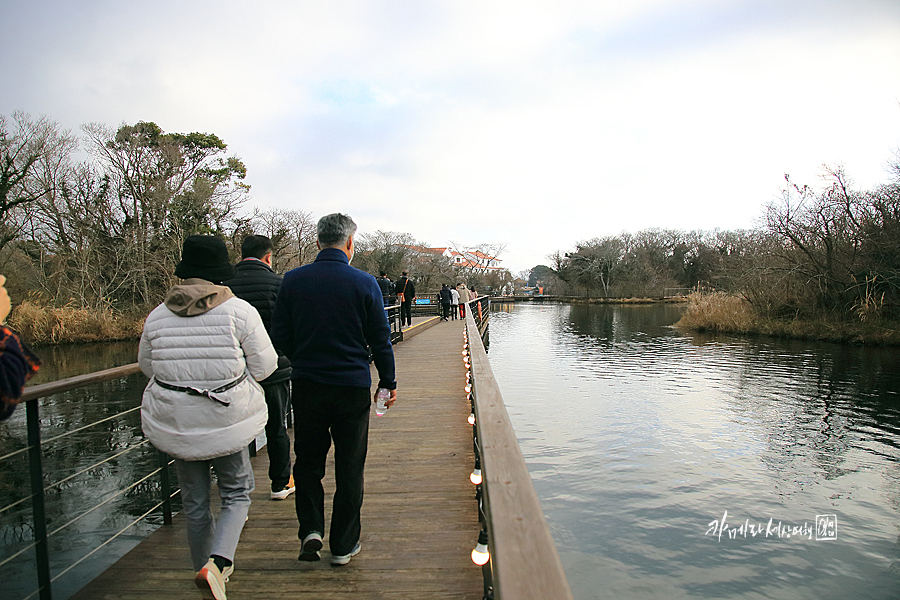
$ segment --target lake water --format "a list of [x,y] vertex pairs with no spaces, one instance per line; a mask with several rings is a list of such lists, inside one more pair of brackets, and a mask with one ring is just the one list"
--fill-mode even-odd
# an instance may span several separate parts
[[673,329],[682,309],[676,305],[624,306],[495,304],[491,318],[489,357],[576,599],[776,598],[780,599],[899,598],[900,590],[900,348],[872,348],[745,337],[694,335]]
[[[900,350],[682,333],[671,327],[682,311],[679,306],[585,306],[517,304],[492,313],[489,356],[576,598],[668,599],[691,598],[899,598],[900,591]],[[138,404],[146,379],[137,375],[58,395],[42,403],[42,436],[49,437]],[[76,509],[109,497],[155,465],[155,453],[148,449],[127,460],[116,460],[67,482],[65,492],[47,495],[51,528],[64,524]],[[97,459],[141,443],[139,415],[135,412],[59,443],[45,453],[45,471],[60,478]],[[105,509],[67,528],[50,542],[55,574],[144,511],[154,493],[114,499]],[[45,364],[39,379],[48,381],[135,361],[136,342],[39,349]],[[54,598],[66,598],[159,525],[156,517],[125,534],[54,584]],[[0,515],[0,561],[31,539],[29,504]],[[0,570],[0,598],[20,598],[35,587],[32,552]],[[27,467],[15,462],[0,466],[0,497],[17,498],[28,493]],[[0,443],[6,452],[26,444],[23,408],[0,426]]]

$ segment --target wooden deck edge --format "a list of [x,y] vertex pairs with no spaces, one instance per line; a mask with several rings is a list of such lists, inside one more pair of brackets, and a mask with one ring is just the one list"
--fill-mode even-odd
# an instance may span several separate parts
[[403,330],[403,334],[404,340],[426,330],[440,322],[440,317],[435,316],[423,321],[415,324],[406,329]]

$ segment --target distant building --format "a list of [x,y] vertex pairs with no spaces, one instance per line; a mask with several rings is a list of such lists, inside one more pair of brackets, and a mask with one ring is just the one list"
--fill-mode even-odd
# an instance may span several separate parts
[[448,247],[430,248],[412,245],[401,245],[411,250],[416,254],[422,257],[444,257],[451,265],[462,268],[468,268],[488,271],[501,270],[500,264],[501,260],[483,253],[477,250],[465,250],[459,252]]

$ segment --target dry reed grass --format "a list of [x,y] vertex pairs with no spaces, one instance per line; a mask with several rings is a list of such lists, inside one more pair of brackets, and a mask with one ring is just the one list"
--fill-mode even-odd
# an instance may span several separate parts
[[746,333],[754,331],[757,319],[749,303],[745,299],[722,292],[701,293],[695,292],[688,296],[686,309],[681,319],[677,322],[675,326],[701,331]]
[[33,345],[94,342],[133,339],[140,337],[143,325],[143,318],[118,314],[109,309],[95,309],[79,308],[69,305],[58,307],[44,306],[30,300],[26,300],[14,308],[10,316],[9,323],[11,327],[18,331],[26,342]]
[[765,318],[756,314],[749,302],[741,298],[720,292],[690,294],[684,316],[676,323],[677,327],[704,332],[732,333],[765,335],[773,337],[847,343],[890,345],[900,345],[900,324],[882,319],[868,319],[864,321],[842,321],[824,317],[816,319],[783,319]]

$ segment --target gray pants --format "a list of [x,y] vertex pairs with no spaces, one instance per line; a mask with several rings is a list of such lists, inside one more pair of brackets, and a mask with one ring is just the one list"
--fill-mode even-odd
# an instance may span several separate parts
[[[194,461],[174,460],[181,489],[183,508],[187,521],[187,535],[194,570],[200,570],[207,562],[211,555],[218,555],[233,561],[239,538],[246,520],[251,501],[250,494],[255,488],[254,478],[247,447],[233,454],[208,460]],[[221,506],[218,522],[212,513],[210,502],[211,470],[215,471]]]

